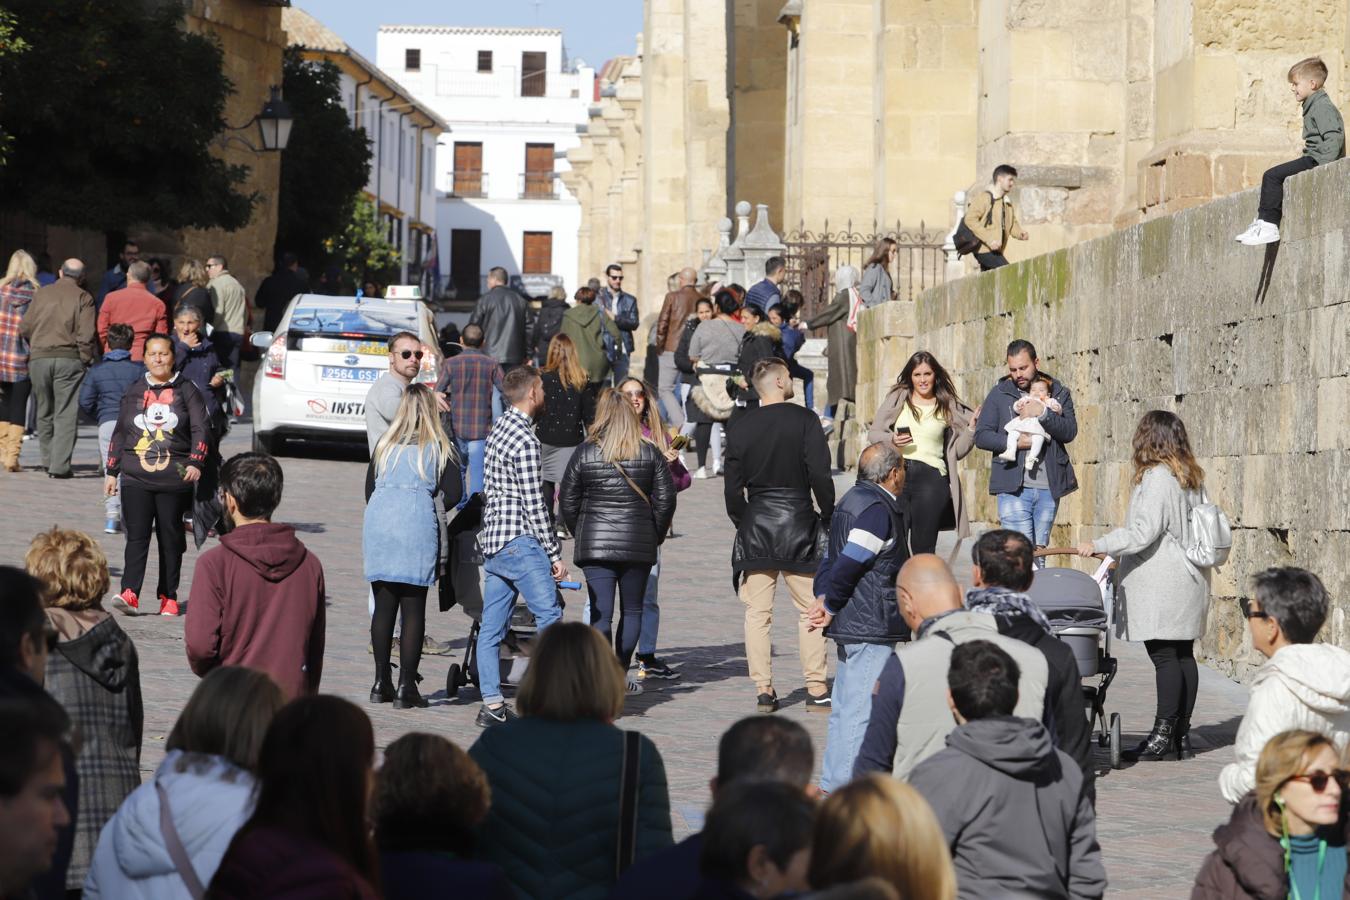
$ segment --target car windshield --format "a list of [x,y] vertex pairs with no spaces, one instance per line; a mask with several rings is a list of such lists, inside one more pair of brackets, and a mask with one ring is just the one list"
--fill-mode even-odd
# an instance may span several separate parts
[[418,332],[417,306],[413,304],[385,304],[370,302],[348,307],[328,306],[303,306],[296,309],[289,324],[291,341],[301,350],[377,354],[386,354],[388,338],[401,331]]

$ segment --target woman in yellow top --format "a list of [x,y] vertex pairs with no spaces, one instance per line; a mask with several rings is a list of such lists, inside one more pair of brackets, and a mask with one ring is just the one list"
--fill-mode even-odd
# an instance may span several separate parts
[[900,451],[906,462],[906,473],[901,502],[907,513],[911,554],[935,552],[938,533],[946,520],[948,529],[955,528],[959,540],[970,534],[960,481],[956,473],[956,463],[974,448],[975,423],[979,413],[961,402],[949,375],[932,354],[919,350],[910,357],[898,378],[881,402],[868,433],[869,443],[890,442]]

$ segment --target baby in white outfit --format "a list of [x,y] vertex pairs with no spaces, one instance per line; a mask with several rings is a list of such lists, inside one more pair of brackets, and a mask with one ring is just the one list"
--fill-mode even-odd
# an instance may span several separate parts
[[1019,436],[1023,434],[1030,436],[1031,444],[1025,459],[1025,469],[1032,470],[1039,460],[1045,441],[1049,436],[1041,424],[1038,415],[1028,415],[1023,412],[1034,401],[1056,414],[1062,414],[1062,405],[1049,395],[1050,382],[1043,377],[1037,377],[1028,387],[1028,395],[1017,400],[1012,407],[1016,417],[1003,426],[1008,434],[1006,450],[997,458],[1010,462],[1016,462]]

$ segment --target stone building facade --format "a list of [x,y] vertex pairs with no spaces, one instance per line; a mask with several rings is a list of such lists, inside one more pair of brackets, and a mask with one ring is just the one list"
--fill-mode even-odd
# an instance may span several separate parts
[[[1309,3],[1290,0],[912,0],[647,0],[644,32],[631,68],[641,69],[640,92],[626,101],[644,125],[636,167],[643,189],[638,224],[625,224],[625,235],[640,241],[607,246],[593,223],[609,212],[604,188],[582,207],[592,257],[623,253],[640,264],[643,290],[658,298],[663,284],[649,281],[716,244],[715,223],[740,200],[768,203],[776,230],[836,228],[851,220],[858,231],[880,221],[944,231],[951,226],[953,193],[985,185],[994,166],[1008,161],[1021,171],[1016,198],[1032,240],[1010,247],[1014,259],[1057,249],[1255,185],[1266,167],[1300,152],[1300,114],[1284,75],[1299,58],[1320,54],[1330,67],[1329,94],[1342,107],[1348,97],[1346,55],[1350,0]],[[613,135],[605,124],[575,152],[582,158]],[[581,165],[575,175],[579,192],[598,169]],[[605,99],[591,122],[607,117]]]

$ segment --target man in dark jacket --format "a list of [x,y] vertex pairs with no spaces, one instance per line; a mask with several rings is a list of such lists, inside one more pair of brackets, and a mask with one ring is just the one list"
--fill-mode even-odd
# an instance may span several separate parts
[[622,289],[624,275],[622,267],[616,263],[606,267],[606,284],[598,290],[599,304],[622,333],[620,341],[611,341],[607,335],[606,343],[612,365],[613,383],[617,387],[628,375],[631,355],[634,349],[633,333],[639,327],[639,315],[636,298]]
[[964,604],[968,610],[991,613],[997,621],[999,633],[1035,647],[1045,656],[1048,670],[1046,702],[1050,714],[1047,718],[1056,747],[1074,760],[1082,771],[1085,788],[1090,798],[1095,800],[1095,764],[1091,740],[1092,732],[1085,705],[1080,671],[1073,649],[1053,635],[1045,615],[1035,606],[1026,593],[1033,580],[1033,550],[1025,536],[1017,532],[999,529],[983,534],[972,548],[974,589],[967,593]]
[[522,363],[526,358],[526,330],[528,318],[528,304],[524,297],[507,286],[508,277],[505,268],[493,266],[487,277],[488,291],[479,300],[468,323],[478,325],[483,329],[485,337],[484,352],[499,362],[505,371]]
[[565,293],[561,288],[555,288],[541,301],[540,308],[530,327],[528,343],[528,348],[536,364],[542,368],[546,363],[549,347],[553,337],[559,333],[563,321],[563,317],[569,308]]
[[749,673],[757,691],[757,706],[761,712],[773,712],[779,707],[771,675],[771,632],[774,592],[780,574],[786,583],[799,615],[798,635],[809,709],[826,713],[832,708],[826,681],[827,667],[823,632],[809,629],[806,616],[814,604],[811,581],[823,551],[820,531],[827,528],[835,506],[828,447],[816,416],[807,409],[787,402],[793,395],[793,381],[782,358],[761,359],[749,376],[760,397],[760,407],[749,411],[728,434],[725,476],[726,511],[737,528],[732,554],[733,578],[745,607],[745,634]]
[[186,652],[193,671],[200,676],[221,665],[240,665],[268,672],[289,698],[319,691],[325,640],[325,584],[322,564],[296,537],[292,526],[271,523],[270,517],[282,498],[283,474],[277,461],[264,453],[242,453],[228,460],[219,473],[226,515],[233,529],[221,537],[221,545],[202,554],[196,565],[185,627]]
[[72,257],[63,263],[60,277],[55,283],[38,289],[20,325],[20,333],[30,346],[29,369],[37,411],[37,427],[43,464],[51,478],[72,478],[71,461],[78,428],[78,399],[86,368],[97,359],[96,320],[93,297],[79,285],[84,273],[84,263]]
[[897,572],[909,557],[907,527],[899,501],[905,478],[904,461],[895,447],[883,442],[866,447],[859,460],[857,482],[838,502],[831,522],[829,547],[815,577],[816,605],[808,616],[812,628],[822,628],[838,649],[829,725],[821,778],[821,789],[827,794],[851,781],[855,762],[870,716],[873,686],[897,642],[909,639],[909,629],[900,614],[894,588]]
[[[718,743],[717,771],[709,786],[715,800],[720,790],[739,781],[778,782],[795,787],[810,797],[816,792],[810,782],[814,771],[814,753],[810,736],[800,724],[785,718],[757,716],[741,719],[724,732]],[[687,900],[694,895],[700,884],[700,859],[703,848],[703,835],[699,831],[680,843],[639,860],[621,876],[611,896],[615,900],[638,898],[645,900]]]
[[[104,354],[102,362],[91,369],[81,385],[79,402],[81,411],[97,422],[100,457],[106,463],[110,443],[117,424],[122,398],[129,386],[145,375],[144,363],[132,361],[130,355],[134,334],[131,326],[118,323],[110,326],[107,335],[108,351]],[[105,497],[105,533],[118,533],[122,531],[120,493]]]
[[279,325],[290,302],[296,295],[307,293],[309,289],[307,278],[302,276],[297,256],[289,251],[281,255],[277,269],[261,283],[255,296],[255,305],[264,308],[264,330],[274,332]]
[[961,900],[992,897],[1064,897],[1081,900],[1103,896],[1107,881],[1095,832],[1095,816],[1077,767],[1067,755],[1054,749],[1042,723],[1012,716],[1018,697],[1018,666],[1006,652],[989,642],[976,639],[953,649],[948,677],[949,703],[959,726],[948,736],[946,748],[915,767],[909,782],[930,804],[950,845]]
[[1000,523],[1003,527],[1021,532],[1038,547],[1047,546],[1060,498],[1076,490],[1078,486],[1066,446],[1076,438],[1077,426],[1071,392],[1052,377],[1050,395],[1062,408],[1057,412],[1030,400],[1030,408],[1024,406],[1023,412],[1038,415],[1040,424],[1048,435],[1039,463],[1031,469],[1026,468],[1026,453],[1031,445],[1030,435],[1019,435],[1017,456],[1014,462],[1004,461],[998,456],[1006,450],[1008,436],[1004,426],[1017,416],[1013,405],[1030,396],[1027,389],[1041,375],[1036,349],[1030,342],[1018,339],[1010,343],[1007,349],[1009,375],[1000,380],[990,392],[982,405],[976,428],[975,445],[993,454],[989,490],[997,498]]
[[[47,623],[40,600],[40,584],[24,571],[0,565],[0,680],[1,734],[5,734],[0,760],[0,869],[0,897],[30,897],[34,900],[65,900],[66,877],[72,854],[78,795],[78,782],[69,737],[71,726],[65,710],[42,686],[48,654],[56,644],[57,634]],[[37,759],[42,753],[41,741],[25,746],[21,739],[27,729],[59,748],[61,767],[44,768],[35,782]]]

